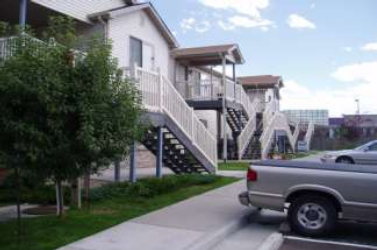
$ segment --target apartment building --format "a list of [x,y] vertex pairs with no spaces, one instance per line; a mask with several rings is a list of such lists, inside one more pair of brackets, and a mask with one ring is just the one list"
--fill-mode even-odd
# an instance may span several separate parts
[[[49,17],[55,15],[63,15],[71,17],[76,21],[77,31],[84,38],[98,33],[111,40],[113,45],[113,56],[118,59],[119,66],[129,78],[136,82],[142,94],[143,104],[147,111],[146,115],[151,122],[151,127],[145,140],[139,143],[144,147],[137,147],[131,159],[143,158],[147,151],[154,156],[157,168],[167,167],[176,173],[209,172],[216,172],[218,158],[228,159],[233,158],[239,159],[250,157],[249,150],[251,146],[259,148],[258,157],[265,158],[272,147],[275,131],[285,131],[293,152],[295,150],[297,127],[291,127],[284,115],[279,111],[280,89],[283,85],[281,77],[268,76],[237,78],[236,66],[245,63],[240,47],[236,44],[224,44],[190,48],[182,48],[151,2],[140,3],[130,0],[99,0],[93,1],[81,0],[61,1],[39,0],[2,0],[0,4],[0,21],[12,23],[24,22],[40,32],[46,27]],[[5,53],[7,38],[2,38],[0,42],[0,56]],[[226,75],[226,69],[229,65],[233,68],[232,75]],[[215,71],[214,67],[222,67],[221,72]],[[135,168],[137,161],[132,161],[131,165]]]

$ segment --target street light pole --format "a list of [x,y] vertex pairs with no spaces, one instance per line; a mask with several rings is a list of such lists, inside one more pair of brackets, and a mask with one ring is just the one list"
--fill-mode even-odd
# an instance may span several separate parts
[[360,113],[360,101],[361,100],[357,99],[355,101],[357,105],[357,109],[356,114],[359,115]]

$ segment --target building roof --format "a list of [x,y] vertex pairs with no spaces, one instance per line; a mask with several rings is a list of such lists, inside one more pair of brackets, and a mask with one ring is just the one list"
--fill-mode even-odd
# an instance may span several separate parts
[[198,66],[211,65],[218,65],[222,64],[223,55],[227,58],[227,63],[229,62],[237,64],[241,64],[244,63],[244,59],[240,50],[239,46],[236,44],[222,44],[224,45],[219,45],[200,47],[184,48],[176,49],[171,53],[178,61],[185,62],[189,64]]
[[170,48],[178,48],[179,44],[175,37],[161,17],[151,2],[147,2],[145,3],[136,3],[132,5],[127,5],[117,8],[89,15],[89,19],[94,20],[100,16],[105,19],[115,18],[117,16],[129,13],[140,10],[144,10],[151,19],[155,24],[157,28],[161,33],[163,37],[168,41]]
[[273,88],[277,86],[280,88],[284,86],[282,77],[280,76],[266,75],[261,75],[259,76],[249,76],[239,77],[238,80],[244,87],[249,88]]

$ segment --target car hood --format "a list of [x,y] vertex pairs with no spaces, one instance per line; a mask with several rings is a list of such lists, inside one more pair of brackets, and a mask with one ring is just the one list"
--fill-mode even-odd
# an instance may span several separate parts
[[326,155],[337,156],[343,155],[347,155],[355,152],[355,150],[342,150],[340,151],[335,151],[327,152]]

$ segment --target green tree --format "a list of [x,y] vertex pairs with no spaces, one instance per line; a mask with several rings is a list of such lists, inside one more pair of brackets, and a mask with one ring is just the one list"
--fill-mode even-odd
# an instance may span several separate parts
[[[13,169],[18,164],[24,171],[28,171],[38,175],[42,178],[55,180],[58,188],[58,202],[60,206],[59,213],[62,214],[62,182],[76,179],[86,173],[96,173],[100,168],[108,166],[113,159],[124,158],[128,154],[131,143],[142,135],[141,116],[142,112],[139,94],[131,82],[123,77],[117,66],[116,62],[111,56],[111,47],[109,42],[102,39],[93,39],[87,43],[87,49],[84,55],[78,58],[69,47],[52,44],[36,42],[32,39],[25,36],[13,40],[16,51],[12,57],[2,63],[0,71],[0,152],[5,155],[5,164]],[[60,41],[65,41],[64,35],[58,37]],[[70,37],[66,41],[72,41],[74,37]]]

